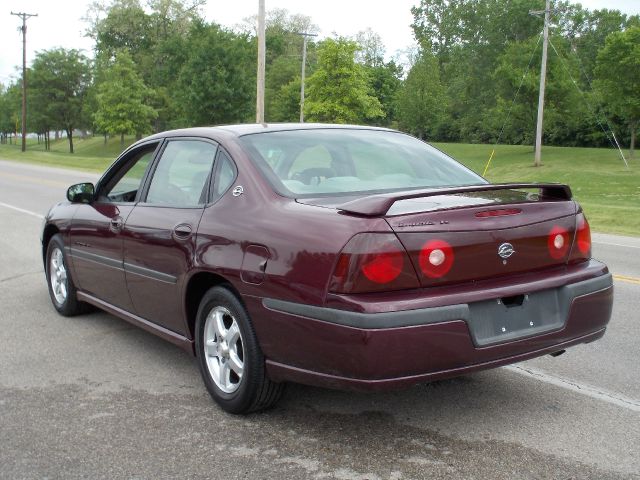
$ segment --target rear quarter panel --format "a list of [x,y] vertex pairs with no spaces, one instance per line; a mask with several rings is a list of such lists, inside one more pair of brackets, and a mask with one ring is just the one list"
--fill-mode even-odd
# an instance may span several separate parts
[[[216,203],[206,208],[198,228],[195,264],[196,270],[214,272],[229,280],[242,296],[267,297],[322,306],[325,301],[327,286],[340,250],[354,234],[364,231],[391,232],[390,226],[382,219],[374,219],[343,214],[332,208],[304,205],[276,193],[234,139],[221,139],[222,146],[229,151],[238,168],[238,175],[230,190]],[[243,259],[248,247],[254,245],[266,247],[268,257],[264,280],[259,285],[243,281],[241,273]],[[230,191],[236,186],[242,186],[244,193],[234,197]]]

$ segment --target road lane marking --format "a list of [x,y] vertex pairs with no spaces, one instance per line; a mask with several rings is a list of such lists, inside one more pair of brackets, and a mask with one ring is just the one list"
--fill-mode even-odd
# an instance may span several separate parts
[[40,178],[24,175],[17,174],[11,173],[3,172],[0,174],[0,178],[8,177],[15,180],[24,181],[36,184],[63,188],[67,188],[69,186],[67,183],[58,181]]
[[0,206],[20,212],[29,215],[36,217],[40,219],[44,219],[44,215],[24,209],[8,204],[1,202],[0,201]]
[[631,276],[615,275],[614,273],[613,278],[614,280],[629,283],[636,284],[640,284],[640,278],[632,277]]
[[595,386],[580,383],[575,381],[554,376],[533,368],[514,365],[510,365],[503,368],[526,377],[550,384],[583,395],[636,412],[640,412],[640,400],[636,400]]

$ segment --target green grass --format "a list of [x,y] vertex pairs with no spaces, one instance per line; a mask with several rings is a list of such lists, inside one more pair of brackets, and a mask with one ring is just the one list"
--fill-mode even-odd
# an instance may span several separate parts
[[[543,167],[533,168],[533,147],[500,145],[496,147],[496,152],[486,175],[491,182],[537,181],[566,183],[570,185],[575,197],[582,205],[594,231],[640,236],[640,160],[630,161],[630,169],[626,168],[617,151],[612,149],[543,147]],[[65,138],[53,143],[51,152],[45,152],[43,146],[32,142],[28,145],[28,152],[22,153],[17,145],[0,145],[0,158],[96,172],[102,172],[117,156],[121,150],[119,138],[111,138],[105,146],[102,136],[85,139],[76,138],[75,145],[76,154],[68,154],[68,144]],[[489,145],[451,144],[435,144],[440,148],[476,172],[482,174],[493,147]],[[134,141],[133,137],[127,137],[125,146]]]
[[[102,172],[112,163],[122,150],[119,137],[110,138],[105,145],[103,137],[74,138],[74,154],[70,154],[68,142],[66,137],[56,141],[51,140],[51,150],[48,152],[44,150],[44,143],[39,144],[34,140],[28,140],[26,153],[21,152],[19,139],[17,145],[0,145],[0,158],[44,165],[95,172]],[[125,137],[125,148],[135,141],[134,137]]]
[[[496,147],[496,151],[486,175],[487,179],[494,183],[522,181],[555,182],[570,184],[575,198],[582,205],[593,231],[640,236],[640,162],[636,160],[629,160],[629,169],[626,168],[617,150],[609,149],[554,147],[544,147],[542,153],[542,167],[533,167],[533,148],[528,146],[511,146],[501,145]],[[435,145],[481,175],[493,149],[492,145],[447,144]],[[629,151],[623,151],[626,157]]]

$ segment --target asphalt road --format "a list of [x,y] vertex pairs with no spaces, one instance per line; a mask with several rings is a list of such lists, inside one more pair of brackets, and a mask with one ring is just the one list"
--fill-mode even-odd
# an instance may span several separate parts
[[546,357],[507,367],[385,394],[355,394],[291,385],[275,410],[239,418],[224,413],[211,401],[201,381],[195,362],[187,353],[112,316],[99,312],[69,319],[57,315],[50,304],[43,273],[39,241],[42,216],[51,204],[64,198],[67,184],[96,178],[87,174],[0,161],[0,452],[0,478],[14,479],[131,478],[291,479],[322,478],[349,480],[402,479],[581,479],[640,478],[640,336],[640,239],[594,234],[594,256],[607,262],[615,276],[615,308],[608,332],[601,341],[573,348],[558,358]]

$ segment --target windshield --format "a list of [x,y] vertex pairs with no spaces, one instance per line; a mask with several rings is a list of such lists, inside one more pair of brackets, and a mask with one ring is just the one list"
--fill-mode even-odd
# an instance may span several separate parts
[[438,150],[410,136],[398,132],[360,129],[325,129],[266,132],[241,136],[240,141],[258,166],[280,194],[291,197],[336,196],[360,193],[376,193],[397,190],[483,184],[487,183],[484,179]]

